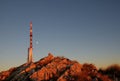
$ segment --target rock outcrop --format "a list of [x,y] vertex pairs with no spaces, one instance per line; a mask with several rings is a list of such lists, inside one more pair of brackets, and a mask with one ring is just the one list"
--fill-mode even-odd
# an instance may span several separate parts
[[[43,58],[36,62],[28,64],[29,63],[26,63],[18,67],[13,68],[7,71],[0,72],[0,81],[113,81],[111,80],[106,76],[98,73],[97,69],[94,65],[90,64],[81,64],[76,61],[73,61],[64,57],[55,57],[51,54],[49,53],[47,57]],[[104,78],[105,76],[105,80]]]

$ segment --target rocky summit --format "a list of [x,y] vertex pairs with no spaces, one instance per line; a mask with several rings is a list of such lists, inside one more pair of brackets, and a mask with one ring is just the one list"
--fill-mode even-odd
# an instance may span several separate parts
[[76,61],[71,60],[64,57],[55,57],[51,54],[49,53],[47,57],[43,58],[36,62],[32,63],[26,63],[18,67],[16,67],[12,68],[7,71],[4,71],[0,72],[0,81],[111,81],[107,75],[103,75],[99,73],[98,72],[97,68],[92,64],[86,64],[88,63],[82,64],[81,64]]

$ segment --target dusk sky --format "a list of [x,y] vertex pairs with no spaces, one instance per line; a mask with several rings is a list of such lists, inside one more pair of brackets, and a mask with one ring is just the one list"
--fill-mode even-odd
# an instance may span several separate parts
[[42,58],[48,55],[49,51],[50,52],[55,56],[63,56],[73,60],[76,60],[82,64],[85,63],[91,63],[98,67],[105,67],[112,64],[120,64],[120,0],[0,0],[0,71],[9,69],[9,68],[18,66],[23,64],[27,62],[27,58],[29,43],[29,25],[31,20],[33,24],[33,53],[34,61],[37,61]]

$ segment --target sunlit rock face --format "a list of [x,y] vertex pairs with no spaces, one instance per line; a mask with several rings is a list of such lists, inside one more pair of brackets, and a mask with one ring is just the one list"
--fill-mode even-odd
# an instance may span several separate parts
[[[1,72],[0,75],[0,81],[113,81],[111,80],[107,77],[108,76],[104,76],[98,73],[97,69],[94,65],[90,64],[81,64],[76,61],[71,60],[64,57],[55,57],[51,54],[49,53],[47,57],[43,58],[36,62],[29,64],[27,63],[15,68],[9,69],[11,70]],[[105,79],[103,78],[105,77]]]
[[12,68],[7,71],[0,72],[0,81],[2,81],[6,79],[8,77],[9,77],[12,72],[16,70],[16,68]]

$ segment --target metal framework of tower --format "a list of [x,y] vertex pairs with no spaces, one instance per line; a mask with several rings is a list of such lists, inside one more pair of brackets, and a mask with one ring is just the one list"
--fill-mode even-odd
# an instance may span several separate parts
[[28,49],[28,56],[27,63],[32,63],[33,61],[33,50],[32,39],[33,35],[32,34],[32,22],[30,22],[30,45]]

